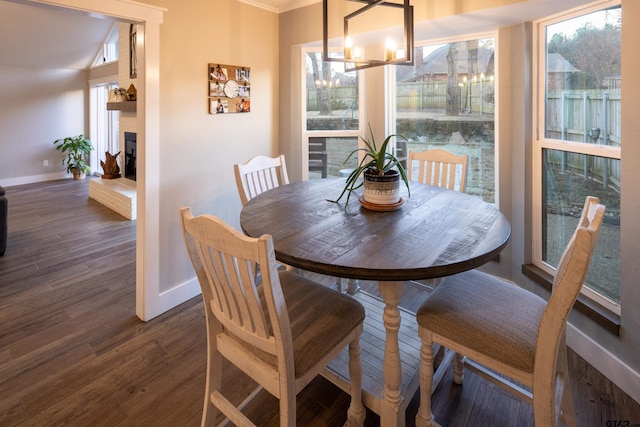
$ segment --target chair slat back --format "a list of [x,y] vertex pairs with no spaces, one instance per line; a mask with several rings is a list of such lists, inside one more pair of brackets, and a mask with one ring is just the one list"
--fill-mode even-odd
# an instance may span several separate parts
[[[536,360],[545,360],[552,354],[557,354],[557,348],[562,339],[564,330],[569,313],[581,289],[588,271],[590,261],[596,246],[604,216],[605,208],[596,197],[587,197],[578,225],[566,247],[558,265],[551,295],[540,323]],[[546,357],[539,353],[547,353]],[[550,373],[553,367],[549,366]],[[554,357],[552,363],[556,363]]]
[[575,301],[585,279],[593,252],[597,243],[604,215],[605,207],[599,204],[599,199],[590,196],[586,199],[579,222],[560,259],[553,285],[553,289],[547,310],[557,310],[556,304],[565,306],[564,311],[568,312]]
[[235,164],[234,169],[237,187],[243,206],[250,200],[263,192],[289,183],[284,154],[274,158],[263,156],[257,156],[251,159],[244,164]]
[[[409,151],[407,170],[409,181],[415,180],[423,183],[453,190],[464,192],[466,188],[466,182],[468,155],[456,155],[447,151],[439,149],[433,149],[420,152]],[[414,167],[414,160],[419,163],[417,176],[414,177],[413,171]]]
[[[208,307],[216,318],[230,333],[265,352],[276,355],[275,335],[280,333],[281,321],[274,314],[281,312],[284,301],[278,278],[272,240],[270,236],[265,235],[257,239],[247,237],[212,215],[201,215],[195,218],[187,206],[181,209],[182,226],[188,252],[197,275]],[[255,266],[260,264],[262,281],[259,286],[255,281]]]

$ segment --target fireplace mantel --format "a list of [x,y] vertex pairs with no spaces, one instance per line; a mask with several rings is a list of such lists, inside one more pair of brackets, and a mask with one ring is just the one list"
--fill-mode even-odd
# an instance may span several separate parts
[[126,112],[136,112],[137,108],[136,101],[125,101],[121,102],[107,102],[107,110],[116,110]]

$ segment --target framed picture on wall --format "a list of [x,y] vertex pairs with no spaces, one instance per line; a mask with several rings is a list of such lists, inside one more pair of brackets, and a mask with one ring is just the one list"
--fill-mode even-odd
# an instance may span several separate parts
[[217,98],[218,99],[210,98],[210,114],[221,114],[228,113],[229,111],[229,103],[227,99]]
[[250,78],[250,67],[213,63],[208,63],[208,87],[209,109],[209,114],[240,113],[245,113],[250,112],[250,99],[251,95]]
[[130,24],[129,41],[129,58],[130,78],[137,78],[137,57],[136,53],[137,35],[137,29],[136,24]]
[[215,80],[211,80],[209,84],[209,96],[212,97],[217,97],[224,96],[223,87],[224,89],[224,84],[219,81]]

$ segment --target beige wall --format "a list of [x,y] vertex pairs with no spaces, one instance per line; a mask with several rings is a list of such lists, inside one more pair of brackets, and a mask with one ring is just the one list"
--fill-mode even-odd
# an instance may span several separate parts
[[[276,14],[232,0],[201,1],[155,0],[148,3],[167,8],[160,32],[160,148],[159,177],[160,181],[159,224],[160,290],[165,291],[194,277],[185,251],[178,220],[178,208],[190,204],[195,214],[211,213],[239,228],[239,215],[241,206],[234,179],[233,164],[243,162],[256,155],[272,155],[279,152],[278,129],[279,106],[278,87],[278,18]],[[208,63],[219,63],[251,67],[251,112],[246,114],[209,115],[208,103]]]

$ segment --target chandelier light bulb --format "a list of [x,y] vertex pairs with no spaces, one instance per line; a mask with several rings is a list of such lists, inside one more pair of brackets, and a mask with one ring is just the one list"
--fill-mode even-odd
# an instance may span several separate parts
[[351,59],[353,56],[353,48],[352,44],[353,44],[351,37],[347,36],[345,39],[344,46],[344,53],[345,59]]

